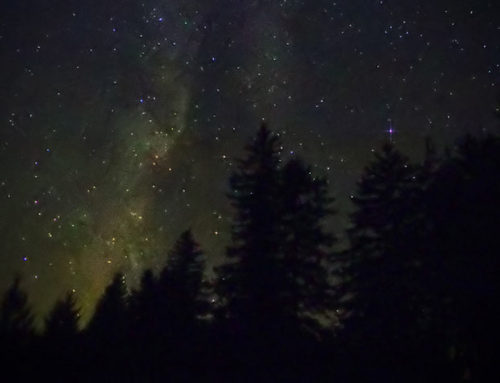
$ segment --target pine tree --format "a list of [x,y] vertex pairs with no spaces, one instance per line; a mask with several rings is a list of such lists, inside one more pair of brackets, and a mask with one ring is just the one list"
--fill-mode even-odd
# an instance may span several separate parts
[[45,335],[53,341],[60,340],[66,340],[68,341],[76,337],[79,332],[78,324],[79,318],[79,311],[76,305],[75,297],[73,293],[67,293],[64,299],[57,301],[51,312],[49,314],[45,321]]
[[[345,300],[344,309],[347,315],[344,322],[352,343],[371,357],[379,358],[380,369],[386,367],[391,371],[397,369],[387,366],[398,358],[400,362],[409,360],[408,353],[417,342],[419,317],[422,312],[420,290],[422,263],[416,243],[416,234],[422,229],[419,213],[422,209],[420,184],[417,180],[417,168],[409,164],[409,160],[400,154],[392,145],[388,144],[382,148],[382,153],[376,153],[374,161],[366,168],[358,184],[358,191],[353,199],[356,209],[352,216],[353,226],[348,232],[351,246],[347,253],[344,271],[345,280],[341,288]],[[402,363],[398,363],[397,368],[403,368]]]
[[119,273],[114,276],[111,283],[106,289],[104,294],[98,302],[93,316],[88,326],[88,332],[99,342],[109,342],[113,343],[117,342],[126,335],[127,324],[128,320],[127,294],[123,275]]
[[29,304],[27,295],[20,287],[21,280],[18,276],[13,282],[9,289],[4,293],[3,300],[0,309],[0,361],[3,365],[3,372],[4,376],[13,376],[20,380],[27,379],[31,372],[26,369],[26,360],[32,356],[30,348],[33,344],[35,337],[33,322],[34,318]]
[[44,350],[44,354],[40,356],[41,368],[47,376],[51,376],[54,380],[63,380],[68,379],[72,381],[81,379],[81,375],[80,364],[82,360],[80,332],[78,327],[79,313],[73,293],[69,292],[63,299],[57,301],[45,320],[45,331],[43,340]]
[[[177,351],[178,347],[170,343],[168,335],[172,330],[169,323],[162,319],[166,316],[160,293],[160,288],[158,279],[150,268],[142,272],[139,288],[133,291],[130,297],[130,330],[126,341],[132,344],[135,373],[141,379],[146,379],[150,381],[157,381],[162,374],[166,373],[166,367],[171,365],[171,359],[167,352],[173,349]],[[170,368],[168,374],[172,373]]]
[[99,380],[103,375],[108,376],[110,380],[116,381],[121,380],[126,376],[130,375],[133,365],[124,362],[131,359],[132,349],[126,344],[131,338],[129,331],[130,325],[126,288],[123,274],[117,273],[98,302],[93,316],[90,321],[85,332],[86,346],[86,355],[89,361],[89,367],[86,371],[89,377],[88,380]]
[[0,311],[0,338],[5,339],[25,339],[33,334],[33,315],[28,304],[28,298],[25,292],[20,289],[20,278],[16,277],[10,288],[5,292]]
[[[202,361],[200,355],[202,341],[203,337],[201,316],[207,312],[207,301],[203,282],[204,266],[204,256],[199,245],[193,237],[191,230],[187,230],[181,234],[168,255],[166,263],[160,274],[157,285],[158,300],[157,311],[159,322],[159,330],[163,341],[159,348],[163,354],[163,359],[168,359],[174,368],[170,368],[167,373],[175,380],[196,380],[192,375]],[[158,369],[165,369],[165,363],[160,359]]]
[[238,169],[230,178],[230,189],[229,198],[235,211],[235,215],[232,228],[232,244],[228,249],[227,254],[229,261],[218,269],[217,291],[222,303],[221,317],[230,321],[233,327],[238,326],[240,331],[247,332],[266,331],[266,327],[274,327],[282,301],[279,295],[281,289],[277,288],[284,284],[284,274],[280,268],[279,255],[282,236],[279,219],[280,210],[279,189],[279,142],[277,137],[270,132],[266,126],[262,125],[254,141],[246,146],[247,157],[239,161]]
[[162,302],[167,310],[168,320],[175,329],[192,326],[197,320],[206,310],[206,300],[203,293],[203,283],[204,261],[203,254],[198,243],[194,239],[190,229],[182,233],[169,254],[166,265],[160,274],[159,285]]
[[462,377],[466,371],[473,381],[488,381],[488,377],[497,372],[498,359],[496,350],[500,341],[500,332],[498,328],[500,313],[498,302],[500,295],[500,264],[498,254],[498,234],[500,230],[500,178],[496,175],[500,166],[500,139],[492,135],[481,138],[466,136],[458,146],[457,151],[449,156],[438,169],[427,194],[428,204],[428,216],[433,225],[433,234],[430,240],[436,255],[440,261],[440,272],[435,281],[436,290],[435,309],[436,332],[444,346],[441,352],[450,355],[458,375]]
[[335,238],[324,229],[324,220],[333,213],[329,205],[333,202],[328,196],[326,179],[313,178],[309,169],[299,160],[291,160],[281,169],[279,158],[280,142],[266,127],[262,126],[253,142],[246,147],[247,158],[239,162],[239,168],[230,179],[231,192],[229,197],[236,211],[232,231],[233,244],[228,250],[229,262],[219,269],[218,292],[222,299],[227,318],[236,320],[238,325],[247,325],[243,330],[277,334],[294,331],[305,324],[317,326],[317,314],[324,315],[333,304],[330,274],[331,246]]
[[318,315],[325,315],[334,308],[334,296],[331,268],[333,263],[331,247],[335,241],[335,237],[324,229],[325,219],[335,213],[331,207],[333,199],[328,196],[327,179],[318,177],[314,179],[311,173],[311,169],[297,158],[286,163],[282,171],[281,197],[283,201],[283,230],[284,234],[283,253],[284,266],[287,271],[287,287],[289,298],[286,309],[290,311],[288,316],[296,321],[306,321],[316,327]]
[[217,269],[216,291],[220,300],[220,309],[216,313],[217,322],[229,331],[219,349],[225,350],[225,358],[235,358],[231,362],[238,374],[248,376],[255,380],[289,380],[312,375],[310,369],[301,370],[299,361],[306,364],[316,359],[312,356],[318,351],[317,337],[320,333],[319,317],[328,313],[334,303],[331,277],[331,246],[335,238],[324,229],[324,221],[331,213],[326,180],[321,178],[313,178],[308,167],[298,160],[289,161],[284,167],[280,166],[280,141],[263,125],[258,132],[255,140],[246,146],[246,158],[240,160],[238,168],[231,176],[229,197],[234,210],[232,230],[232,244],[227,250],[228,261]]
[[130,298],[130,309],[132,325],[136,335],[144,340],[157,336],[160,329],[159,296],[159,289],[157,279],[151,270],[147,269],[142,273],[139,289],[133,291]]

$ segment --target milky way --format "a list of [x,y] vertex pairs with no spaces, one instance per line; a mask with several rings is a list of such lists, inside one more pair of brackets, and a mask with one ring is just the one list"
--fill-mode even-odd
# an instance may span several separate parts
[[449,145],[464,132],[482,134],[495,128],[494,114],[500,67],[500,15],[494,1],[370,1],[366,0],[312,1],[173,1],[145,0],[141,2],[31,0],[0,5],[0,130],[1,288],[5,287],[16,273],[20,273],[36,307],[42,314],[64,291],[74,289],[87,313],[115,271],[124,271],[132,286],[144,268],[161,266],[172,243],[181,231],[191,226],[213,265],[222,259],[230,215],[225,196],[228,178],[243,144],[263,120],[283,138],[283,157],[303,155],[317,173],[329,175],[341,211],[345,211],[357,176],[380,143],[388,139],[388,130],[397,147],[415,157],[422,152],[424,137],[431,136],[440,145]]

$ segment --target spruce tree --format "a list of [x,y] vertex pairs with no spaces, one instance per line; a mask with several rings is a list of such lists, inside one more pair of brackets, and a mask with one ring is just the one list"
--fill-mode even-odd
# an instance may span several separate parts
[[[347,252],[343,270],[345,279],[340,291],[344,296],[345,326],[352,344],[371,358],[379,358],[380,368],[388,367],[386,372],[397,369],[388,366],[399,358],[408,362],[408,354],[417,341],[419,317],[422,310],[419,290],[421,279],[420,275],[422,268],[421,255],[415,247],[416,232],[421,231],[419,213],[422,208],[419,190],[421,185],[417,180],[417,168],[409,163],[408,159],[396,150],[393,145],[385,144],[381,153],[376,153],[374,161],[366,168],[358,184],[358,190],[353,200],[356,209],[352,216],[353,227],[349,230],[350,248]],[[398,368],[402,368],[401,363],[396,363]]]
[[102,375],[109,376],[111,380],[121,380],[130,374],[132,365],[123,362],[131,358],[131,348],[127,343],[131,338],[129,331],[130,327],[127,293],[123,274],[117,273],[98,302],[93,316],[90,321],[86,330],[86,351],[90,367],[87,372],[90,376],[89,380],[99,380]]
[[433,234],[430,239],[435,253],[440,261],[439,275],[435,279],[436,293],[434,317],[438,339],[444,343],[441,352],[449,357],[456,368],[456,372],[459,377],[469,375],[472,381],[486,381],[497,371],[498,359],[496,350],[500,341],[500,332],[498,328],[500,313],[498,302],[500,295],[500,263],[498,255],[498,234],[500,230],[500,179],[497,175],[500,164],[500,138],[493,136],[478,138],[466,135],[459,144],[456,151],[449,156],[438,169],[427,194],[428,204],[428,216],[433,225]]
[[20,287],[21,279],[17,277],[9,288],[4,294],[0,309],[0,360],[3,365],[3,375],[16,377],[20,381],[29,379],[30,371],[26,367],[26,360],[30,360],[34,337],[34,318],[29,304],[27,295]]
[[168,334],[171,330],[168,323],[163,322],[164,310],[161,305],[160,292],[158,280],[151,269],[147,269],[143,273],[141,277],[139,288],[133,291],[130,298],[130,329],[127,340],[133,348],[134,368],[138,370],[134,373],[143,379],[154,381],[163,373],[165,366],[170,364],[170,359],[165,353],[166,349],[173,347],[168,341]]
[[123,274],[117,273],[114,277],[111,283],[106,289],[102,297],[98,302],[93,316],[88,326],[88,331],[93,338],[98,342],[109,343],[118,343],[126,334],[128,322],[128,315],[127,294]]
[[155,336],[157,336],[160,330],[159,295],[158,281],[151,269],[147,269],[142,273],[139,289],[133,291],[130,298],[130,311],[131,323],[137,336],[145,339],[142,340],[150,339]]
[[79,311],[76,305],[75,297],[73,293],[67,293],[64,299],[57,301],[51,312],[49,314],[45,321],[45,335],[53,341],[62,340],[70,340],[76,337],[79,331],[78,325],[79,317]]
[[334,303],[331,282],[331,246],[335,238],[324,229],[325,219],[332,213],[325,179],[312,177],[310,169],[299,160],[293,160],[280,167],[280,155],[281,145],[277,137],[262,125],[254,140],[246,146],[246,157],[238,162],[238,168],[231,176],[229,198],[234,209],[232,232],[232,243],[227,250],[228,261],[217,269],[216,291],[220,300],[220,308],[216,313],[217,324],[229,331],[219,349],[225,350],[224,358],[235,358],[231,362],[238,374],[257,380],[289,380],[307,376],[311,378],[311,368],[301,366],[317,360],[318,345],[316,336],[320,334],[319,318],[328,313]]
[[29,306],[27,294],[20,288],[20,278],[16,277],[9,289],[4,294],[0,312],[0,339],[14,339],[21,340],[30,337],[33,333],[33,315]]
[[247,157],[239,162],[238,170],[230,177],[231,192],[229,197],[235,210],[232,232],[233,243],[228,249],[228,262],[219,268],[217,288],[222,301],[225,317],[242,330],[275,336],[288,330],[295,331],[306,323],[317,327],[317,315],[324,315],[333,304],[330,274],[331,246],[335,238],[325,230],[324,220],[333,213],[325,179],[313,177],[309,168],[299,160],[291,160],[281,168],[279,157],[280,144],[278,138],[263,125],[258,132],[255,140],[246,147]]
[[[201,316],[207,312],[207,305],[206,294],[203,282],[204,266],[204,256],[200,247],[193,237],[191,230],[186,230],[180,236],[169,253],[166,264],[160,274],[158,281],[158,305],[157,310],[159,314],[160,328],[163,335],[164,345],[160,346],[165,356],[175,368],[170,368],[168,374],[175,380],[192,380],[198,367],[202,362],[200,354],[203,342],[203,337]],[[159,361],[160,368],[165,368],[164,363]]]
[[166,318],[174,328],[193,326],[200,315],[206,311],[206,302],[203,291],[204,257],[199,245],[194,239],[191,230],[187,230],[181,234],[168,256],[166,265],[160,275],[159,284],[161,300],[167,311],[168,318]]
[[80,364],[84,358],[82,351],[79,327],[78,328],[79,313],[73,293],[68,292],[64,298],[57,301],[45,320],[45,329],[43,341],[44,349],[44,353],[41,357],[41,367],[45,374],[56,380],[63,380],[68,379],[73,381],[81,379],[81,375]]
[[313,177],[310,169],[299,159],[294,159],[287,162],[282,171],[281,199],[283,200],[283,211],[282,222],[284,235],[283,250],[283,265],[287,273],[287,283],[286,288],[289,300],[284,308],[289,311],[289,317],[297,322],[308,322],[309,326],[318,327],[317,315],[323,316],[331,312],[334,306],[334,291],[332,287],[332,270],[333,260],[331,247],[336,240],[333,234],[326,231],[325,220],[335,212],[331,207],[333,200],[328,194],[328,184],[325,178]]
[[280,245],[283,241],[280,218],[279,181],[280,177],[279,164],[279,139],[263,124],[253,141],[245,147],[247,156],[238,162],[238,170],[234,172],[230,178],[230,189],[229,198],[235,213],[232,228],[232,245],[227,249],[228,262],[218,269],[217,291],[221,301],[222,309],[218,317],[228,321],[234,330],[247,333],[260,332],[267,333],[266,328],[278,326],[273,322],[277,320],[279,310],[283,301],[279,294],[285,281],[284,275],[279,261]]

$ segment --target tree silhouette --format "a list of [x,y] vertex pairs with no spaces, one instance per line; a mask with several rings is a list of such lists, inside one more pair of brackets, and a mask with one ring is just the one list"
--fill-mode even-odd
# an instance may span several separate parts
[[288,294],[289,300],[284,308],[289,311],[289,316],[298,322],[306,322],[317,327],[317,315],[325,315],[334,306],[334,297],[331,278],[331,269],[333,262],[331,247],[336,238],[330,233],[325,231],[325,219],[334,213],[330,206],[333,201],[328,195],[327,180],[323,178],[312,178],[311,169],[297,158],[286,163],[282,171],[281,199],[283,200],[283,209],[282,224],[284,236],[283,250],[283,265],[287,273],[287,286],[282,287]]
[[4,339],[25,339],[33,334],[33,315],[28,304],[28,298],[25,292],[21,290],[20,285],[21,280],[17,276],[10,287],[4,295],[0,312],[0,337]]
[[345,321],[347,335],[355,349],[369,359],[366,363],[369,371],[369,363],[373,363],[380,373],[397,374],[397,369],[405,369],[405,364],[412,361],[418,339],[422,303],[420,290],[422,263],[417,245],[422,222],[419,218],[422,210],[421,185],[417,177],[418,170],[390,144],[385,144],[381,153],[376,153],[374,161],[366,168],[358,184],[358,190],[353,202],[357,208],[352,216],[353,227],[348,232],[351,246],[347,253],[347,257],[343,272],[345,280],[342,289],[344,296],[344,309],[348,317]]
[[80,354],[81,346],[80,332],[78,327],[79,313],[73,293],[69,292],[64,298],[56,302],[53,308],[45,320],[45,329],[43,341],[45,352],[41,357],[42,359],[41,368],[47,376],[51,375],[54,378],[62,380],[68,379],[74,381],[80,381],[80,366],[82,355]]
[[147,269],[142,273],[139,289],[133,291],[130,298],[130,308],[132,325],[134,329],[135,335],[146,340],[158,336],[161,328],[159,316],[159,292],[158,283],[151,269]]
[[500,339],[498,324],[500,317],[500,309],[497,303],[500,296],[500,262],[498,256],[498,242],[500,207],[500,179],[496,175],[500,166],[500,138],[491,136],[480,138],[466,136],[459,145],[457,151],[446,160],[438,170],[428,193],[428,218],[433,224],[433,234],[430,238],[434,251],[440,262],[440,274],[434,283],[436,287],[435,318],[436,332],[444,346],[443,352],[450,356],[460,378],[467,374],[473,381],[485,381],[496,372],[497,366],[496,349]]
[[127,301],[126,296],[127,294],[123,274],[118,273],[114,277],[111,283],[106,289],[104,294],[98,302],[96,306],[95,312],[88,326],[88,331],[96,334],[103,340],[117,340],[124,334],[127,323]]
[[11,374],[21,380],[28,377],[29,373],[24,367],[23,362],[31,354],[34,338],[33,315],[28,303],[28,298],[26,294],[20,287],[20,278],[16,277],[10,287],[4,294],[0,310],[0,363],[3,363],[3,373],[5,377]]
[[206,298],[202,290],[203,284],[204,261],[203,254],[198,244],[194,239],[190,230],[183,232],[175,244],[167,259],[167,263],[160,275],[159,283],[162,302],[167,309],[168,319],[175,329],[192,326],[197,321],[199,316],[206,312],[207,307]]
[[280,210],[279,189],[279,142],[277,137],[270,132],[266,126],[262,124],[254,141],[245,146],[247,157],[238,162],[238,169],[230,178],[230,189],[229,197],[235,213],[232,229],[232,243],[227,252],[230,261],[219,268],[217,289],[223,305],[222,318],[229,320],[233,328],[239,327],[238,331],[272,333],[269,328],[277,325],[278,313],[283,300],[278,294],[282,291],[276,287],[285,284],[285,277],[280,267],[279,255],[282,236],[279,219]]
[[129,314],[127,300],[127,293],[123,274],[117,273],[97,304],[94,314],[86,330],[86,340],[87,338],[86,350],[87,356],[91,362],[93,369],[88,373],[95,374],[91,379],[98,379],[103,373],[117,378],[128,373],[131,366],[127,364],[124,365],[124,361],[129,359],[131,350],[126,345],[127,338],[129,337]]
[[[320,331],[318,314],[323,315],[333,306],[331,281],[329,277],[330,247],[335,238],[324,230],[323,221],[331,212],[326,180],[312,177],[309,169],[299,160],[292,160],[281,169],[279,157],[280,143],[264,124],[257,133],[255,140],[246,146],[247,157],[239,161],[239,168],[231,176],[229,197],[235,212],[232,229],[232,244],[227,250],[228,261],[217,269],[216,290],[221,302],[221,310],[217,312],[217,322],[229,332],[231,358],[235,358],[234,365],[242,369],[239,373],[250,376],[257,380],[270,376],[277,380],[303,376],[298,359],[304,361],[309,350],[314,350],[312,338],[304,330]],[[259,365],[259,369],[253,369],[251,365]]]
[[[139,288],[132,293],[130,300],[131,326],[132,335],[131,340],[136,350],[135,361],[138,367],[137,375],[145,377],[145,370],[148,379],[155,381],[161,379],[168,374],[172,379],[185,379],[189,369],[194,367],[180,367],[193,360],[193,354],[200,336],[199,325],[199,317],[206,309],[206,301],[202,286],[204,267],[203,255],[198,244],[193,238],[191,231],[187,230],[181,235],[168,255],[167,261],[158,278],[149,270],[144,271]],[[178,375],[182,371],[185,376]]]
[[[139,287],[128,297],[123,274],[117,274],[103,294],[86,329],[80,333],[74,294],[70,293],[56,303],[45,320],[45,333],[37,337],[27,296],[21,289],[18,277],[4,294],[0,309],[0,361],[5,375],[23,382],[40,377],[58,381],[162,381],[222,381],[389,381],[422,382],[490,381],[498,372],[497,348],[500,343],[500,259],[498,255],[500,204],[500,138],[490,136],[479,138],[467,136],[444,158],[439,158],[428,140],[424,162],[414,165],[391,145],[385,145],[363,172],[353,202],[352,227],[348,230],[349,248],[339,255],[331,251],[337,237],[328,232],[326,220],[334,214],[326,178],[313,176],[310,167],[296,157],[281,165],[279,139],[263,125],[230,179],[230,199],[234,212],[231,245],[227,248],[228,262],[216,269],[215,289],[219,299],[213,313],[207,311],[207,285],[203,282],[205,258],[190,229],[182,233],[171,250],[158,277],[150,269],[143,272]],[[340,325],[337,332],[324,332],[323,318],[340,307]]]
[[203,337],[200,316],[207,312],[207,296],[203,280],[204,267],[205,263],[203,254],[198,243],[194,239],[190,229],[181,234],[169,253],[165,266],[161,272],[158,283],[159,303],[157,310],[160,315],[161,329],[165,336],[165,342],[167,346],[167,354],[172,366],[168,372],[174,380],[196,380],[195,373],[197,366],[202,364],[200,349],[203,341]]
[[79,317],[79,311],[76,305],[75,297],[73,293],[67,293],[64,299],[57,301],[54,307],[45,320],[45,335],[53,340],[69,340],[75,337],[79,331],[78,325]]
[[168,323],[163,323],[162,319],[164,311],[160,304],[160,293],[158,281],[151,269],[147,269],[142,274],[139,288],[133,291],[130,297],[130,330],[127,339],[134,351],[133,357],[135,366],[134,374],[140,379],[147,379],[151,381],[157,381],[165,369],[166,365],[170,362],[169,357],[166,355],[167,347],[171,346],[167,341],[167,334],[169,330]]

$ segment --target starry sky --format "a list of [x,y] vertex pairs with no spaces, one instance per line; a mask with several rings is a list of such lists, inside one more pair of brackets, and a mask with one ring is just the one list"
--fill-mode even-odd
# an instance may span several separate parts
[[244,144],[263,120],[282,137],[282,158],[299,155],[307,159],[317,174],[328,175],[341,215],[333,225],[343,228],[357,177],[380,144],[391,139],[397,147],[414,158],[422,154],[426,135],[432,137],[439,147],[450,145],[466,131],[479,135],[495,130],[500,78],[500,13],[497,1],[410,0],[272,0],[25,0],[0,3],[0,290],[4,289],[20,272],[35,308],[41,315],[67,290],[75,290],[84,312],[88,313],[115,271],[123,271],[131,287],[146,267],[160,268],[172,243],[181,232],[190,226],[206,252],[210,265],[220,263],[227,240],[230,214],[226,197],[227,179]]

